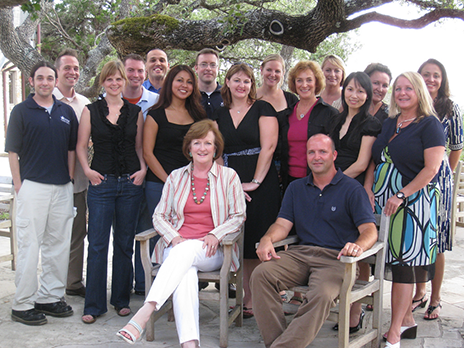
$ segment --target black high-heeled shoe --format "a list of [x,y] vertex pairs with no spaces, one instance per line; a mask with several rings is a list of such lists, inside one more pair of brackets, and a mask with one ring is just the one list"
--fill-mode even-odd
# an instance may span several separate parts
[[[354,327],[350,327],[349,329],[349,333],[351,334],[357,332],[361,329],[363,325],[363,321],[365,314],[364,310],[362,310],[360,314],[360,318],[358,324]],[[338,323],[334,325],[332,329],[336,331],[338,331],[339,328]]]

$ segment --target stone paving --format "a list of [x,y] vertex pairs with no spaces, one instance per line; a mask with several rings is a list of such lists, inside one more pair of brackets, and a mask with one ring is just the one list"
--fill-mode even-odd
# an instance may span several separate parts
[[[9,262],[0,263],[0,333],[1,331],[0,347],[11,348],[24,348],[61,347],[66,348],[89,347],[125,347],[129,346],[115,336],[116,331],[127,323],[129,317],[119,317],[111,306],[106,314],[98,318],[95,324],[87,325],[80,322],[83,311],[84,299],[77,297],[66,296],[67,301],[74,308],[74,315],[67,318],[58,318],[48,317],[48,324],[40,327],[27,326],[11,320],[11,303],[15,290],[14,275]],[[420,347],[425,348],[439,348],[464,347],[464,228],[458,228],[454,250],[446,254],[446,264],[445,279],[442,290],[443,306],[440,319],[433,321],[426,321],[422,319],[425,309],[420,309],[414,314],[418,327],[418,337],[414,340],[403,340],[401,344],[402,348]],[[201,346],[205,348],[218,347],[219,340],[218,307],[214,302],[201,302],[200,314]],[[239,328],[232,325],[229,330],[229,348],[264,348],[255,319],[245,319],[243,327]],[[162,348],[179,347],[174,323],[168,322],[165,317],[157,322],[154,342],[148,342],[144,339],[136,345],[142,347]],[[334,323],[326,322],[315,340],[309,347],[328,348],[337,347],[337,333],[331,329]],[[384,297],[384,332],[388,329],[390,317],[390,283],[386,282]],[[143,304],[143,298],[132,294],[131,307],[134,313]],[[6,238],[0,237],[0,255],[9,249],[9,240]],[[370,315],[368,311],[364,325],[370,325]]]

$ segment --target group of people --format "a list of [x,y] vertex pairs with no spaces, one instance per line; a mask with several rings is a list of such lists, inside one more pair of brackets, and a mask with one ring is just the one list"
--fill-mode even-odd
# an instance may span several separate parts
[[[179,341],[184,348],[200,346],[197,270],[208,271],[220,268],[223,260],[221,239],[245,226],[243,317],[256,317],[266,347],[305,347],[315,338],[340,291],[344,269],[338,259],[342,255],[359,256],[378,240],[373,211],[391,217],[385,277],[393,281],[391,326],[385,337],[388,347],[399,347],[401,338],[416,338],[417,326],[411,313],[428,302],[424,284],[432,279],[432,294],[424,319],[438,319],[441,307],[440,291],[444,270],[444,250],[451,250],[450,221],[452,172],[456,166],[463,146],[462,118],[458,106],[451,101],[446,70],[441,63],[431,58],[415,72],[402,73],[393,83],[390,107],[384,102],[393,75],[383,64],[372,63],[363,71],[346,75],[343,61],[335,55],[326,56],[321,66],[315,61],[300,61],[288,72],[288,92],[281,89],[285,73],[285,62],[278,54],[266,57],[260,67],[261,82],[258,88],[252,66],[239,62],[228,68],[223,85],[218,84],[219,53],[207,48],[197,53],[194,69],[182,64],[170,68],[166,53],[158,48],[147,52],[146,61],[136,53],[105,64],[98,79],[105,92],[93,104],[73,90],[80,74],[76,51],[65,50],[52,65],[42,61],[32,69],[29,81],[35,92],[11,112],[6,144],[17,198],[18,264],[12,319],[30,325],[46,324],[46,315],[65,317],[73,313],[62,294],[86,297],[82,322],[92,324],[107,311],[107,261],[110,233],[113,228],[113,267],[110,303],[121,317],[130,315],[130,291],[146,295],[145,304],[117,335],[131,344],[140,339],[150,316],[172,295]],[[135,234],[153,226],[160,236],[151,241],[154,262],[162,265],[147,295],[138,245],[133,259]],[[285,290],[300,284],[308,284],[311,290],[305,294],[296,293],[291,302],[299,305],[294,318],[287,328],[282,302]],[[351,307],[350,333],[361,329],[365,312],[359,303]],[[301,243],[277,253],[271,244],[291,234],[297,234]],[[85,287],[82,279],[83,241],[87,232],[89,246]],[[37,267],[39,251],[43,254],[40,285],[29,280]],[[367,264],[359,264],[359,279],[368,280],[371,272]],[[232,264],[238,266],[237,247]],[[88,231],[85,222],[88,207]]]

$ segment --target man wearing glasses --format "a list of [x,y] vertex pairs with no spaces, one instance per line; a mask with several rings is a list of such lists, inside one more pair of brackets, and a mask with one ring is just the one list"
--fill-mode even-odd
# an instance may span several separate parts
[[219,56],[217,51],[209,48],[206,48],[199,51],[196,57],[195,68],[199,81],[199,87],[202,97],[202,103],[207,114],[208,118],[212,119],[212,115],[216,109],[223,105],[223,101],[220,92],[221,86],[216,80],[219,68]]

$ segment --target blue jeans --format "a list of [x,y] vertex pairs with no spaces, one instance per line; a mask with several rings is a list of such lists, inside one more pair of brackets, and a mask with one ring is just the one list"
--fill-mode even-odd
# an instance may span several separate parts
[[[146,181],[145,186],[145,192],[146,206],[145,213],[149,215],[150,221],[150,225],[140,223],[141,219],[140,217],[139,221],[139,225],[137,227],[137,233],[142,232],[147,229],[153,227],[152,222],[152,218],[154,210],[159,201],[161,197],[164,184],[156,182]],[[144,272],[140,257],[140,242],[136,242],[135,249],[135,291],[145,291],[145,283]],[[151,239],[150,240],[150,254],[152,254],[155,245],[159,238],[159,235],[158,235]],[[143,226],[143,228],[139,227]]]
[[84,315],[88,314],[97,316],[103,314],[107,311],[107,265],[109,241],[111,227],[113,223],[113,266],[110,303],[115,307],[120,308],[129,307],[130,293],[132,286],[132,263],[133,245],[140,204],[143,193],[143,186],[134,185],[128,175],[118,177],[111,175],[104,175],[104,180],[97,186],[90,185],[88,191],[88,209],[89,213],[88,232],[88,248],[86,294],[85,300]]

